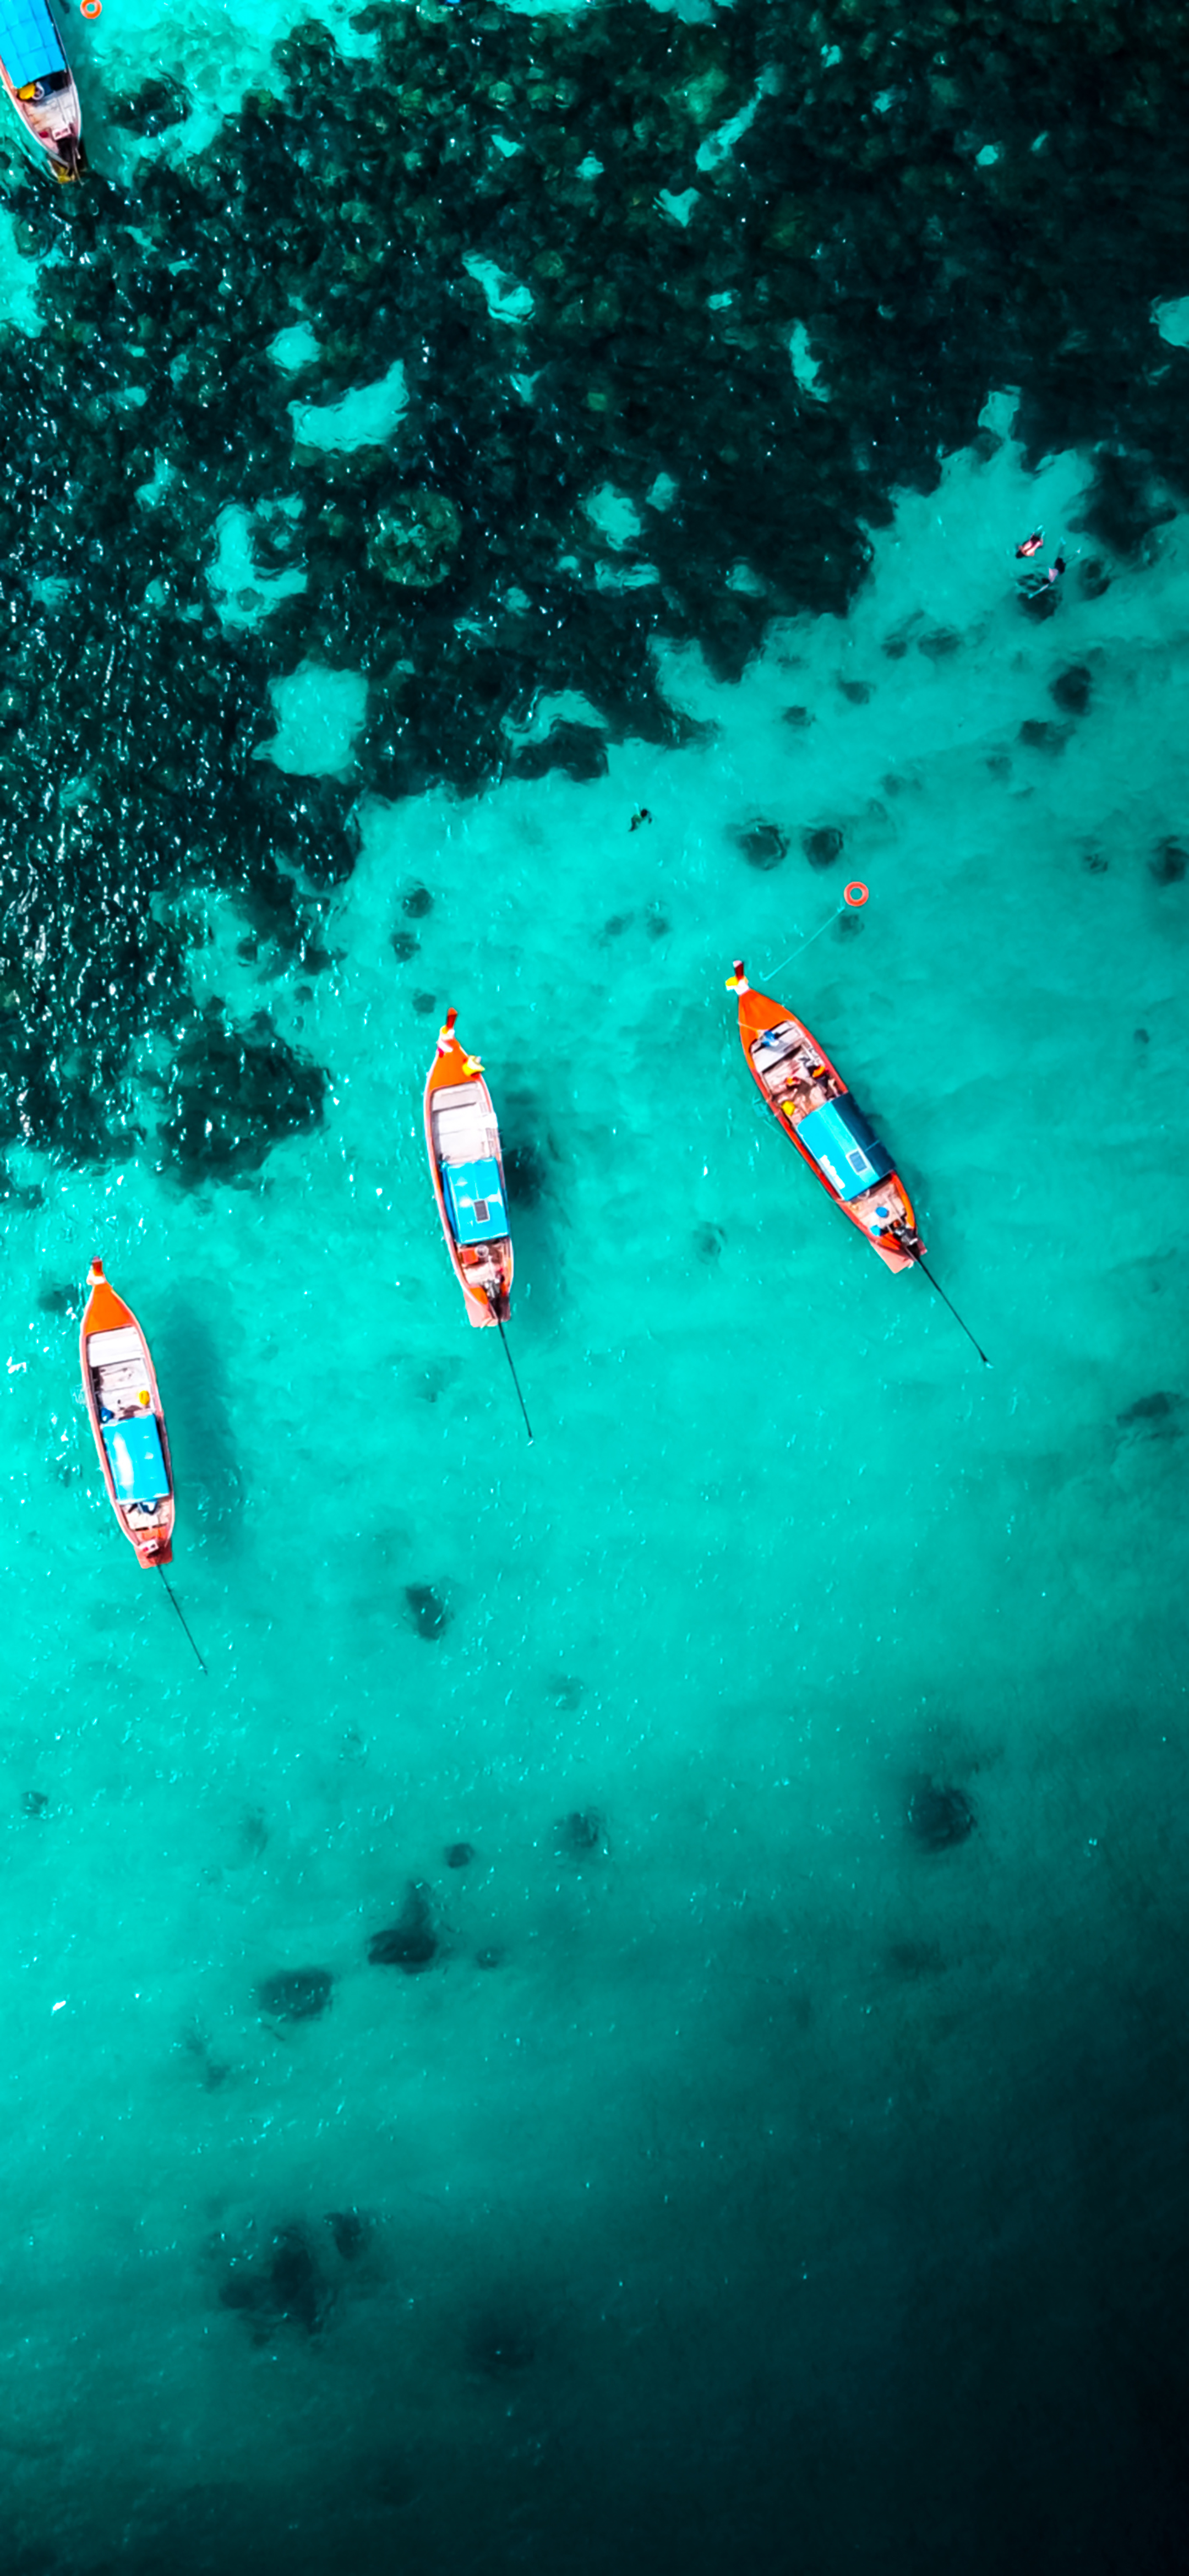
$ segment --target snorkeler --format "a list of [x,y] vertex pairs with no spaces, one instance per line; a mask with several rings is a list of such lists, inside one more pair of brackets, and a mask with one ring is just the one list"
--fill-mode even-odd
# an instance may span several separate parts
[[1038,529],[1025,539],[1017,544],[1015,551],[1017,559],[1030,558],[1040,551],[1043,544],[1043,530]]
[[[1038,570],[1020,577],[1019,584],[1021,596],[1025,604],[1030,606],[1055,593],[1057,586],[1066,570],[1064,555],[1058,554],[1051,565],[1042,572]],[[1054,596],[1052,604],[1056,605]]]
[[634,811],[628,829],[633,832],[642,824],[652,823],[652,816],[648,809],[638,806]]

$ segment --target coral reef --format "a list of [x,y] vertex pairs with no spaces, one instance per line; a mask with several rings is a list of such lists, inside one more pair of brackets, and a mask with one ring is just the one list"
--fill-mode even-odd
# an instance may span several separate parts
[[[180,160],[170,138],[188,103],[166,76],[113,103],[112,120],[141,139],[134,186],[52,192],[12,163],[7,200],[20,252],[41,255],[42,336],[0,336],[0,539],[7,578],[0,608],[0,1135],[80,1159],[128,1151],[153,1113],[135,1074],[154,1036],[179,1070],[159,1143],[185,1184],[251,1173],[272,1140],[318,1117],[322,1084],[268,1033],[206,1024],[192,990],[181,890],[233,905],[274,957],[320,967],[319,900],[352,868],[354,784],[288,778],[254,755],[271,730],[270,684],[310,658],[362,673],[369,689],[357,784],[390,799],[445,782],[464,794],[506,773],[601,775],[611,737],[681,741],[692,728],[662,695],[653,638],[696,643],[719,678],[736,677],[774,616],[847,608],[898,486],[932,489],[946,450],[973,442],[988,387],[1022,384],[1021,427],[1031,452],[1093,443],[1098,467],[1084,522],[1107,554],[1142,563],[1189,474],[1185,352],[1154,354],[1148,306],[1181,276],[1189,68],[1170,0],[1152,0],[1140,22],[1042,0],[1024,15],[981,0],[971,17],[929,0],[911,22],[869,0],[805,17],[747,0],[701,24],[632,1],[537,19],[481,4],[470,10],[362,11],[375,61],[341,57],[324,27],[306,23],[281,47],[278,92],[254,92],[200,157]],[[307,423],[402,371],[397,424],[352,449]],[[209,585],[222,513],[245,511],[258,581],[224,619]],[[534,708],[576,692],[598,716],[532,731]],[[305,314],[316,328],[291,367],[263,354]],[[940,628],[916,639],[936,659],[962,640]],[[1101,556],[1077,569],[1088,592],[1111,578]],[[743,851],[761,869],[784,853],[766,837]]]

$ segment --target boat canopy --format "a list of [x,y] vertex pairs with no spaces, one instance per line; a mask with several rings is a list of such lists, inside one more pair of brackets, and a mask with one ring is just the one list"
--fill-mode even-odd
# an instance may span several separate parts
[[169,1491],[157,1419],[152,1412],[144,1412],[125,1419],[102,1424],[103,1441],[114,1479],[117,1498],[120,1502],[145,1504],[165,1499]]
[[441,1168],[444,1191],[452,1231],[457,1245],[470,1245],[508,1236],[508,1224],[499,1165],[493,1157],[464,1162],[444,1163]]
[[848,1092],[809,1113],[796,1127],[797,1141],[809,1152],[844,1203],[858,1197],[863,1191],[893,1174],[893,1161]]
[[44,0],[0,0],[0,58],[14,88],[19,89],[67,67],[56,29]]

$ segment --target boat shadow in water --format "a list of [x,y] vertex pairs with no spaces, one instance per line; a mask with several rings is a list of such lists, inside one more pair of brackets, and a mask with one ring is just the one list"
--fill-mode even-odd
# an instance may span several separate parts
[[169,1427],[176,1487],[189,1517],[197,1521],[210,1544],[226,1550],[234,1544],[243,1517],[246,1487],[234,1430],[225,1363],[215,1337],[200,1311],[183,1296],[171,1299],[154,1336]]
[[501,1098],[501,1135],[509,1214],[515,1250],[516,1270],[513,1292],[512,1321],[523,1320],[526,1298],[531,1287],[531,1317],[536,1326],[552,1332],[560,1325],[566,1302],[565,1273],[565,1225],[561,1202],[561,1158],[540,1102],[531,1092],[511,1088]]

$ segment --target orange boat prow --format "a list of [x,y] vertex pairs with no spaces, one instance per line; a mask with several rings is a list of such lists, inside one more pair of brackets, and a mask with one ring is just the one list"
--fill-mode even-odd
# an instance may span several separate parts
[[440,1033],[424,1092],[425,1135],[432,1179],[446,1245],[463,1294],[469,1321],[478,1328],[508,1321],[514,1262],[498,1125],[480,1061],[464,1051],[454,1034],[457,1014],[451,1009]]
[[727,984],[737,992],[740,1039],[751,1074],[771,1113],[829,1193],[893,1272],[913,1266],[925,1253],[907,1191],[839,1073],[806,1027],[781,1004],[751,988],[740,960]]
[[169,1444],[161,1400],[147,1342],[134,1312],[106,1280],[101,1261],[93,1261],[88,1280],[90,1294],[80,1329],[80,1356],[84,1397],[109,1498],[121,1528],[146,1570],[171,1562],[175,1506]]

